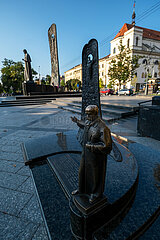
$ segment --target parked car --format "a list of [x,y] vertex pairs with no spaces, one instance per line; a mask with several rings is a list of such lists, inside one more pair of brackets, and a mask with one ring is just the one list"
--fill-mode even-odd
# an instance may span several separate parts
[[120,95],[132,95],[133,94],[133,90],[131,89],[120,89],[122,90],[118,90],[117,94]]
[[114,91],[115,90],[111,89],[103,88],[105,89],[101,89],[100,92],[101,94],[110,95],[108,94],[113,95]]

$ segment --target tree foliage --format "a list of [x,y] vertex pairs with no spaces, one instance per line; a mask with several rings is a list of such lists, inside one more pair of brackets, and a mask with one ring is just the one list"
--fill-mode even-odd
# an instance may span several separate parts
[[104,87],[103,81],[100,77],[99,82],[99,87],[100,89]]
[[11,88],[15,91],[17,90],[21,90],[22,88],[22,83],[24,80],[24,70],[23,63],[21,62],[14,62],[13,60],[9,60],[5,58],[3,62],[2,60],[3,66],[1,70],[2,75],[1,76],[1,80],[3,84],[3,86],[7,93],[8,92],[9,92]]
[[65,82],[63,78],[60,83],[60,86],[65,87]]
[[[13,90],[14,91],[21,91],[22,89],[22,84],[24,81],[24,67],[22,62],[21,61],[15,62],[12,60],[6,59],[5,57],[4,61],[2,61],[3,66],[1,69],[1,74],[2,72],[1,79],[2,83],[4,88],[6,92],[10,92],[12,88]],[[37,75],[37,73],[33,68],[32,71],[32,76]]]
[[107,86],[109,89],[113,89],[114,86],[112,81],[109,81],[109,82]]
[[50,85],[51,83],[51,76],[50,75],[46,75],[46,85]]
[[77,90],[81,89],[81,81],[80,81],[77,79],[71,79],[67,81],[66,84],[67,90]]
[[3,91],[3,87],[1,83],[0,84],[0,93],[4,92]]
[[125,47],[122,43],[122,40],[120,40],[120,43],[118,47],[119,51],[119,52],[115,57],[110,63],[109,69],[108,71],[108,75],[110,79],[109,81],[112,86],[116,84],[119,86],[128,82],[131,81],[132,78],[135,70],[136,69],[139,67],[138,61],[140,57],[136,55],[131,56],[131,51],[130,49]]
[[136,87],[137,78],[136,74],[133,78],[132,76],[131,83],[131,85],[135,87]]

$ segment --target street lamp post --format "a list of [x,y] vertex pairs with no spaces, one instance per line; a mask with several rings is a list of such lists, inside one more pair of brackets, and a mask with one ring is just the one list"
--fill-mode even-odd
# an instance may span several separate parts
[[40,65],[39,68],[39,85],[41,83],[40,78]]

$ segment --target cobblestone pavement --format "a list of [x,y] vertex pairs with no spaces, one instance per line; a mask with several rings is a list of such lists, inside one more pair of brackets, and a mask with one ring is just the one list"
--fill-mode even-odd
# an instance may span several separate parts
[[[34,139],[51,134],[55,132],[77,129],[76,124],[71,121],[70,116],[74,115],[79,118],[76,114],[71,113],[67,111],[61,110],[56,107],[56,103],[48,103],[50,104],[35,106],[31,106],[0,108],[0,187],[0,240],[44,240],[48,239],[43,220],[40,211],[35,191],[28,166],[25,167],[20,144],[29,139]],[[115,133],[120,134],[123,132],[126,138],[131,138],[131,140],[144,142],[146,144],[151,144],[152,141],[152,146],[157,146],[160,150],[160,142],[155,140],[150,141],[145,138],[138,138],[135,134],[135,129],[130,126],[135,124],[128,124],[128,125],[123,122],[114,123],[114,124],[111,128]]]

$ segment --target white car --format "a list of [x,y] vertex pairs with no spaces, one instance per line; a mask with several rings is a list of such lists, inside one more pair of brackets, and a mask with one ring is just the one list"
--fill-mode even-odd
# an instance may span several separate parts
[[133,94],[133,90],[131,89],[120,89],[122,90],[118,90],[118,95],[129,95]]

